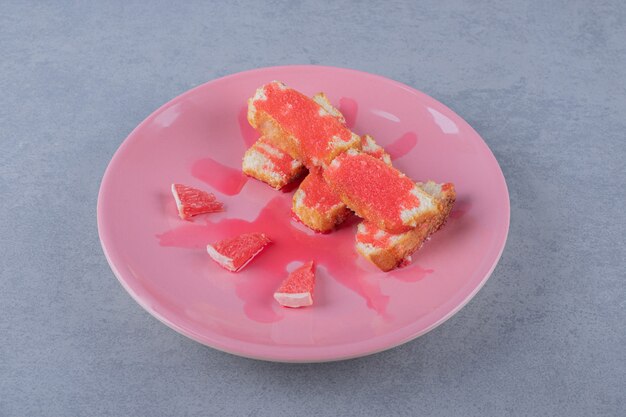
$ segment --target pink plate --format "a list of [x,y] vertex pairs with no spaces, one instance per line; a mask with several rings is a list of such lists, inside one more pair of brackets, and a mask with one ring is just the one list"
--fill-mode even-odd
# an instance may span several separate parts
[[[382,77],[347,69],[313,66],[288,66],[259,69],[235,74],[201,85],[168,102],[143,121],[120,146],[103,177],[98,204],[98,228],[105,254],[117,278],[136,301],[159,320],[196,341],[230,353],[258,359],[291,362],[329,361],[362,356],[400,345],[438,326],[465,305],[489,278],[504,248],[509,224],[509,199],[506,184],[498,163],[479,135],[459,116],[439,102],[407,86]],[[416,180],[452,181],[456,186],[459,198],[449,221],[416,255],[410,266],[385,274],[360,258],[354,250],[355,219],[331,235],[313,234],[290,218],[292,192],[278,192],[257,181],[243,177],[239,169],[244,151],[257,137],[245,120],[246,101],[258,86],[277,79],[309,95],[322,91],[344,112],[349,125],[358,134],[369,133],[392,154],[394,165]],[[274,242],[237,275],[221,269],[206,253],[206,244],[243,232],[265,232]],[[314,307],[299,309],[280,308],[271,295],[289,271],[312,258],[318,265]],[[190,222],[179,219],[169,188],[173,181],[214,192],[227,211],[194,217]]]

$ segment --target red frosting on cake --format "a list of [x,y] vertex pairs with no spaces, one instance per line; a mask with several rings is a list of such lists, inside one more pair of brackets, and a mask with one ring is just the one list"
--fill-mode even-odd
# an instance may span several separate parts
[[[356,238],[357,242],[371,245],[377,247],[385,247],[389,244],[389,240],[392,235],[383,231],[383,233],[379,233],[381,230],[374,225],[364,220],[357,233]],[[378,237],[376,236],[378,233]]]
[[[273,171],[287,177],[291,176],[294,170],[292,165],[294,160],[289,154],[278,148],[276,146],[271,140],[265,137],[260,137],[254,146],[254,149],[272,162],[274,166]],[[268,151],[265,146],[269,147],[274,149],[278,152],[280,152],[280,156]],[[262,144],[264,146],[258,146]]]
[[369,151],[364,151],[364,153],[366,153],[378,159],[382,159],[385,154],[385,152],[383,148],[376,148],[376,149]]
[[348,206],[354,210],[361,216],[379,225],[384,223],[387,230],[398,233],[408,229],[401,219],[402,210],[420,206],[420,200],[410,192],[415,186],[412,180],[402,174],[394,168],[387,165],[382,161],[369,155],[361,153],[344,153],[336,158],[329,168],[324,172],[324,176],[331,186],[337,193],[345,195],[351,202]]
[[304,204],[309,207],[323,210],[327,210],[341,203],[341,200],[336,193],[332,190],[323,177],[321,169],[313,169],[301,184],[300,189],[305,192]]
[[352,133],[337,118],[324,111],[320,114],[321,107],[310,98],[299,92],[290,88],[282,87],[279,83],[275,82],[264,86],[265,100],[256,100],[254,104],[256,108],[269,114],[286,131],[298,139],[302,155],[306,160],[306,165],[310,165],[314,159],[325,160],[331,149],[330,144],[336,137],[345,142],[351,141]]

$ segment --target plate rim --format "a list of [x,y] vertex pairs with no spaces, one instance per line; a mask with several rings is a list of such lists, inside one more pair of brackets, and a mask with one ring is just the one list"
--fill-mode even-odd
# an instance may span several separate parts
[[[510,196],[505,176],[497,159],[485,141],[468,122],[442,102],[410,86],[384,76],[354,69],[327,65],[282,65],[255,68],[241,71],[207,81],[187,90],[164,103],[149,114],[127,135],[111,157],[103,174],[98,193],[97,206],[97,224],[99,240],[106,259],[117,280],[131,297],[152,316],[173,330],[201,344],[223,352],[247,358],[274,362],[295,363],[313,363],[339,361],[371,355],[403,345],[433,330],[451,318],[470,302],[490,278],[499,262],[506,246],[510,229]],[[390,84],[414,94],[434,101],[456,116],[476,135],[495,163],[505,192],[505,229],[498,253],[488,271],[482,279],[462,301],[436,321],[425,328],[403,337],[396,337],[392,343],[382,342],[380,347],[367,347],[372,339],[323,347],[309,346],[297,347],[312,352],[307,358],[281,358],[280,346],[272,346],[276,353],[255,354],[250,348],[259,350],[266,345],[246,341],[236,340],[236,348],[224,345],[221,341],[214,340],[206,341],[206,335],[201,335],[169,320],[149,306],[141,296],[131,289],[113,261],[105,243],[103,220],[104,215],[103,198],[110,173],[133,136],[165,109],[211,84],[248,74],[286,70],[302,71],[311,70],[341,71],[373,78],[380,82]],[[330,352],[339,346],[353,346],[352,353],[340,355]],[[387,339],[412,326],[409,324],[384,335]],[[227,339],[234,339],[222,336]]]

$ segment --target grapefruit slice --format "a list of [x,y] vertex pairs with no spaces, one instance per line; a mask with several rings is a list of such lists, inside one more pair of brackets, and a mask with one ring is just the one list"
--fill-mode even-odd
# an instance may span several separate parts
[[285,307],[295,308],[313,305],[313,293],[315,282],[315,270],[313,261],[309,261],[297,269],[291,272],[274,294],[274,297],[279,304]]
[[177,206],[178,212],[180,217],[185,220],[193,216],[200,214],[218,212],[223,210],[223,204],[216,199],[214,194],[181,184],[172,184],[171,189]]
[[233,238],[226,239],[207,246],[207,251],[210,257],[222,267],[232,272],[237,272],[244,267],[268,245],[271,241],[264,233],[249,233],[237,236]]

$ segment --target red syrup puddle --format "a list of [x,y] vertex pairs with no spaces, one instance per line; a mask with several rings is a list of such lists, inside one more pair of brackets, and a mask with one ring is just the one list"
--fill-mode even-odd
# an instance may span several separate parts
[[407,132],[389,145],[385,146],[385,150],[390,154],[392,160],[397,159],[407,154],[414,148],[417,143],[418,139],[416,133],[412,132]]
[[[365,301],[367,306],[382,316],[388,318],[386,310],[390,298],[381,292],[378,277],[356,265],[358,255],[355,250],[354,241],[356,218],[350,219],[337,230],[329,234],[308,234],[295,228],[291,223],[291,199],[277,195],[260,212],[257,218],[250,222],[239,219],[224,219],[213,223],[208,216],[205,224],[184,225],[157,236],[160,245],[194,249],[204,249],[207,243],[213,242],[242,233],[264,232],[273,242],[241,272],[233,275],[237,295],[244,303],[244,312],[251,320],[267,323],[280,320],[281,316],[274,311],[273,293],[287,275],[287,265],[294,261],[306,262],[313,259],[317,265],[325,267],[331,277],[343,285],[360,295]],[[391,272],[387,275],[406,282],[417,281],[432,271],[413,266]],[[207,254],[207,262],[211,262]]]
[[239,170],[228,167],[210,158],[197,160],[193,165],[191,171],[193,176],[209,185],[222,194],[231,195],[239,194],[248,178]]
[[253,145],[259,137],[259,133],[250,125],[247,119],[247,106],[243,106],[238,115],[238,121],[241,135],[244,142],[247,148]]
[[346,127],[350,128],[354,127],[358,111],[358,103],[353,99],[345,97],[342,97],[339,102],[339,111],[343,114],[346,121]]

